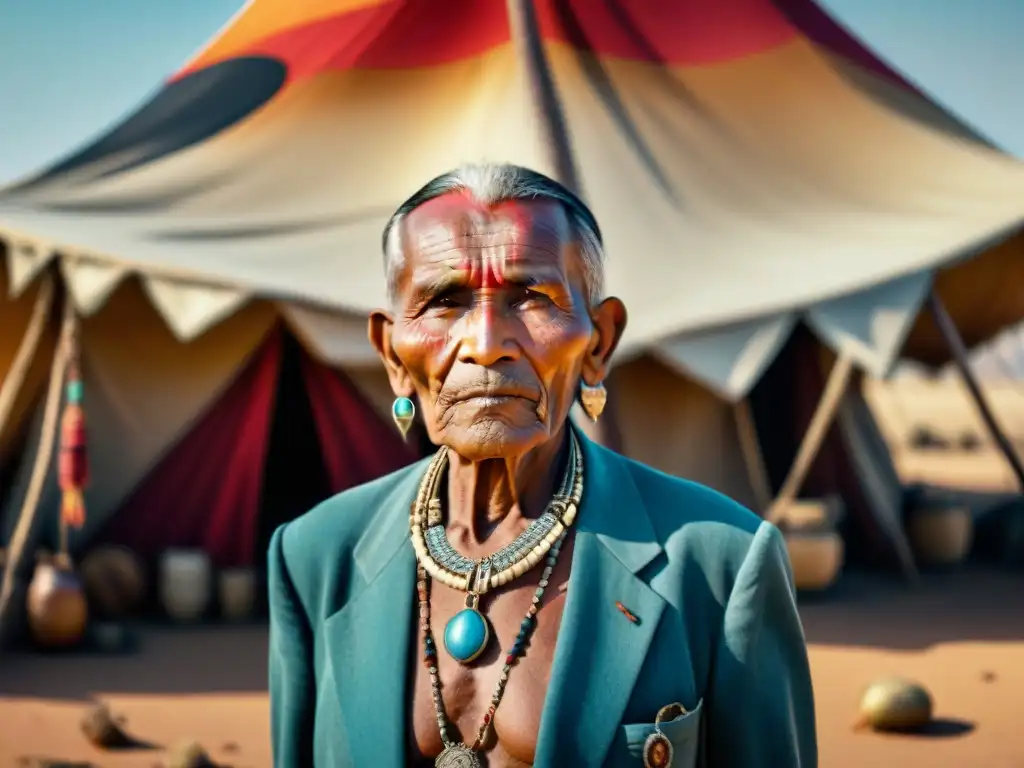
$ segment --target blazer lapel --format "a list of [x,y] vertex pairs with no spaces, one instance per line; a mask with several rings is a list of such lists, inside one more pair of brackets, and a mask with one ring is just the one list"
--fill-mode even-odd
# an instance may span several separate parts
[[[639,492],[621,457],[596,445],[580,434],[586,477],[568,591],[541,721],[536,758],[537,766],[573,765],[582,768],[599,768],[605,761],[666,604],[637,574],[662,552]],[[327,664],[335,683],[353,765],[402,768],[406,753],[409,646],[414,619],[415,558],[408,540],[407,517],[426,463],[421,461],[389,494],[372,527],[357,545],[353,554],[364,587],[325,623]],[[639,620],[634,624],[617,606],[618,602]]]
[[[639,492],[621,457],[582,438],[586,487],[580,511],[568,591],[541,721],[536,757],[537,766],[573,765],[582,768],[596,768],[603,765],[620,723],[666,603],[637,574],[662,552]],[[628,610],[637,619],[634,623],[616,604]]]
[[399,483],[382,506],[369,530],[355,547],[353,557],[364,582],[363,589],[340,610],[324,622],[328,646],[324,658],[334,678],[353,766],[371,765],[381,768],[401,768],[405,764],[409,646],[413,622],[415,571],[415,558],[408,536],[408,513],[423,472],[413,469]]

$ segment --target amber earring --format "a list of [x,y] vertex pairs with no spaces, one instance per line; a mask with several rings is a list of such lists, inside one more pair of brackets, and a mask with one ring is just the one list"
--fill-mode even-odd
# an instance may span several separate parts
[[596,422],[604,411],[607,400],[607,391],[602,382],[595,386],[591,386],[581,381],[579,399],[584,410],[592,421]]

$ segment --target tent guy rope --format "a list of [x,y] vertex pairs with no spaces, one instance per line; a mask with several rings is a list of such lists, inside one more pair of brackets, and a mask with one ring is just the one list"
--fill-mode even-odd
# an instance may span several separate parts
[[1014,447],[999,425],[970,366],[967,349],[954,322],[938,294],[933,290],[928,294],[927,303],[937,326],[945,339],[955,364],[973,398],[979,413],[989,432],[1009,464],[1018,482],[1020,489],[1024,493],[1024,466]]

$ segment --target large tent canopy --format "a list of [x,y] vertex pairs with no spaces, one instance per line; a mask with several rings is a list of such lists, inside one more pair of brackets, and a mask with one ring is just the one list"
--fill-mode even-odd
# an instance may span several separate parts
[[[608,284],[631,308],[625,355],[649,351],[734,400],[749,391],[801,318],[832,347],[845,350],[872,373],[887,373],[908,335],[936,271],[1016,233],[1024,214],[1024,167],[917,91],[805,1],[537,0],[538,24],[572,140],[583,191],[602,224],[609,254]],[[0,192],[0,237],[6,242],[10,289],[18,294],[55,256],[80,312],[95,314],[127,276],[137,275],[148,299],[180,340],[191,340],[258,297],[282,300],[291,325],[324,358],[343,364],[370,357],[359,315],[384,300],[378,237],[392,208],[427,179],[468,160],[512,161],[553,173],[523,59],[511,34],[505,0],[318,0],[253,0],[146,104],[95,142],[25,181]]]

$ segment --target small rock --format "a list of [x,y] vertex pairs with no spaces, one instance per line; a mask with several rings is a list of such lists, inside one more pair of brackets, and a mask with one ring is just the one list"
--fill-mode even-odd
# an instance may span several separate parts
[[921,683],[901,678],[887,678],[875,682],[866,689],[860,702],[860,717],[856,724],[857,729],[866,727],[880,731],[899,731],[912,730],[923,727],[931,721],[933,710],[933,701],[930,693]]
[[193,741],[180,744],[171,750],[166,760],[166,768],[220,768],[211,759],[201,744]]
[[43,757],[27,756],[23,756],[18,759],[18,766],[21,768],[97,768],[95,765],[87,761],[70,761]]
[[115,718],[105,704],[96,704],[91,706],[82,719],[80,725],[82,731],[88,741],[97,748],[109,750],[131,745],[133,741],[122,729],[120,723],[124,722],[124,718]]

